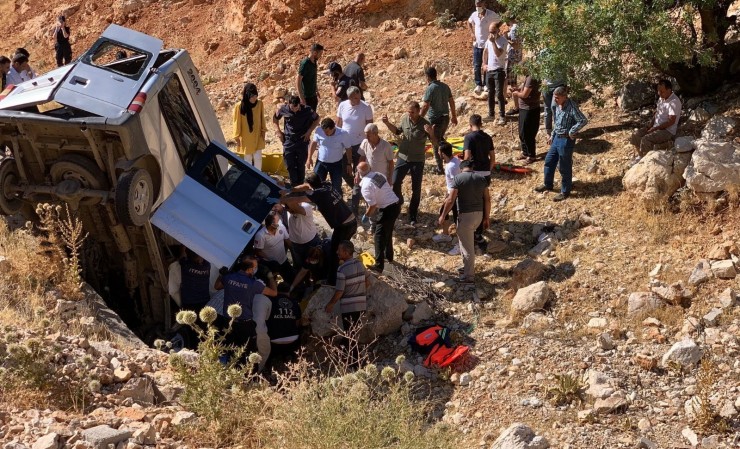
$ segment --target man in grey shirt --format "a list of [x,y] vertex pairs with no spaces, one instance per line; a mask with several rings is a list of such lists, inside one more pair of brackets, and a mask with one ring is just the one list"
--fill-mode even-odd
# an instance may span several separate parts
[[434,154],[437,166],[436,171],[437,174],[443,174],[442,160],[438,150],[439,141],[443,139],[450,123],[454,126],[458,124],[457,119],[454,99],[450,87],[437,79],[437,70],[433,67],[428,67],[425,72],[428,84],[423,97],[423,104],[421,112],[422,116],[426,116],[433,127],[435,139],[433,143]]
[[476,227],[481,223],[484,230],[488,229],[491,204],[487,180],[481,175],[473,172],[471,160],[465,160],[460,163],[461,173],[455,176],[452,189],[446,200],[438,221],[441,227],[443,225],[445,218],[452,208],[453,203],[457,200],[458,214],[457,234],[459,241],[461,254],[463,259],[463,266],[457,279],[461,283],[474,283],[474,268],[475,256],[474,235]]

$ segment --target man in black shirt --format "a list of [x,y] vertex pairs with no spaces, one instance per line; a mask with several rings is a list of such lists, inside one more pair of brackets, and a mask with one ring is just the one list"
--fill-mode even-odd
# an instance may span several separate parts
[[329,255],[328,280],[328,285],[335,285],[338,262],[337,250],[341,241],[351,240],[357,230],[357,219],[343,198],[341,193],[335,190],[330,182],[322,182],[316,173],[306,174],[306,184],[295,186],[290,192],[305,192],[300,196],[285,196],[281,201],[286,204],[291,203],[311,202],[316,205],[318,210],[332,229],[331,244],[331,250]]
[[334,97],[337,105],[343,101],[347,100],[348,98],[347,90],[351,87],[351,79],[347,75],[343,74],[341,65],[336,62],[329,63],[329,71],[332,77],[332,84],[334,91]]
[[358,87],[361,92],[361,100],[365,100],[363,93],[367,88],[364,70],[362,66],[364,64],[365,58],[364,53],[359,53],[354,61],[350,62],[344,69],[344,75],[348,76],[351,80],[351,85]]
[[[292,96],[287,104],[281,105],[273,117],[273,121],[278,137],[283,144],[283,155],[286,167],[288,171],[292,186],[303,184],[305,177],[305,164],[308,157],[308,147],[312,131],[319,125],[320,119],[316,112],[308,106],[302,104],[299,96]],[[284,130],[280,129],[280,118],[284,118]]]
[[71,45],[69,41],[70,33],[70,29],[66,24],[65,16],[62,15],[58,17],[58,21],[53,30],[51,36],[55,46],[55,55],[57,66],[60,67],[71,62],[72,58],[72,52]]
[[[492,137],[482,130],[482,117],[476,113],[470,116],[470,132],[464,137],[464,160],[470,160],[472,164],[472,171],[484,177],[489,185],[491,180],[491,173],[495,164],[495,150]],[[483,228],[482,224],[475,230],[475,242],[484,252],[487,246],[483,234]]]

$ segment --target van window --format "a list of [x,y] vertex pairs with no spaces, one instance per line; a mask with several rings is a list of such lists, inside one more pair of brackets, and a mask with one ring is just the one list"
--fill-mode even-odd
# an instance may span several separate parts
[[101,68],[132,79],[136,80],[140,78],[152,55],[130,47],[124,46],[113,41],[105,40],[98,43],[94,50],[84,55],[85,62],[95,67]]
[[[205,153],[194,164],[187,174],[211,190],[250,217],[265,217],[273,205],[280,198],[279,188],[275,183],[241,161],[237,160],[216,147],[211,145]],[[225,174],[221,175],[218,162],[221,157],[227,159],[229,167]]]
[[186,171],[197,157],[204,151],[208,144],[199,127],[197,120],[178,77],[173,75],[158,95],[161,113],[174,142]]

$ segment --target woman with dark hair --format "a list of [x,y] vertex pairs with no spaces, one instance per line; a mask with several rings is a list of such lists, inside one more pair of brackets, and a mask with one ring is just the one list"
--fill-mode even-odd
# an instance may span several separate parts
[[246,83],[243,92],[241,101],[236,104],[234,110],[234,127],[233,138],[236,142],[236,153],[249,163],[259,170],[261,170],[262,164],[262,151],[265,147],[265,136],[267,129],[266,121],[263,102],[258,99],[257,87],[251,83]]

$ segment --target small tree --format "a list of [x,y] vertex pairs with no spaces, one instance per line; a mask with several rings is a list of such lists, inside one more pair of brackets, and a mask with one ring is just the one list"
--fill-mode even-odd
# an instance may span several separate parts
[[658,72],[675,78],[682,92],[691,95],[703,94],[719,86],[740,70],[740,41],[729,42],[730,30],[739,30],[736,16],[726,17],[733,0],[508,0],[504,3],[510,14],[515,14],[519,20],[525,48],[540,56],[529,66],[537,77],[545,80],[549,74],[566,72],[569,76],[569,84],[577,90],[589,84],[597,89],[606,86],[619,87],[626,79],[643,77]]

